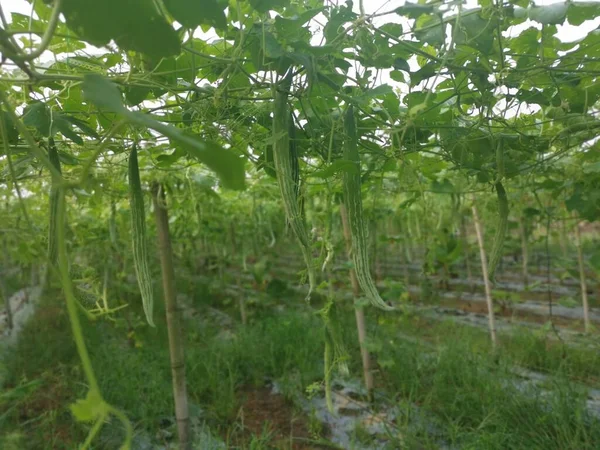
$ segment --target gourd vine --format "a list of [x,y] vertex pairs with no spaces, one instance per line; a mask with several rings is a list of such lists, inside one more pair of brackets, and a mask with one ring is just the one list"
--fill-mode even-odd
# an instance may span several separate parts
[[110,414],[115,415],[123,424],[125,431],[125,438],[120,450],[130,450],[133,437],[133,429],[131,423],[122,412],[105,401],[101,394],[84,338],[81,324],[78,314],[77,302],[69,272],[69,266],[65,235],[66,213],[65,189],[61,187],[56,190],[56,234],[55,238],[58,270],[66,301],[68,314],[76,347],[88,385],[88,392],[85,398],[76,401],[71,407],[72,412],[78,421],[95,423],[81,448],[87,450]]
[[344,144],[344,159],[353,162],[353,170],[344,172],[342,180],[343,186],[343,200],[348,212],[348,217],[351,231],[352,245],[352,260],[359,285],[369,301],[374,306],[384,310],[394,309],[383,301],[372,278],[369,265],[368,244],[367,228],[364,222],[361,189],[360,166],[360,160],[358,151],[356,125],[353,106],[347,108],[344,118],[345,139]]

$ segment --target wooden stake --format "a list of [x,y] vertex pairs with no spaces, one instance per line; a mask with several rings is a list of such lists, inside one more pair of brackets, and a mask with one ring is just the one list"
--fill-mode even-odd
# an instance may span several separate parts
[[166,208],[166,201],[163,186],[156,182],[152,184],[153,203],[157,228],[158,242],[161,265],[169,345],[175,409],[180,448],[182,450],[192,450],[191,431],[186,382],[185,364],[180,311],[177,304],[171,242],[170,237],[168,215]]
[[580,280],[580,285],[582,300],[584,323],[584,328],[586,333],[590,333],[591,326],[589,314],[589,306],[588,299],[586,278],[585,273],[585,266],[583,256],[581,239],[581,235],[580,224],[578,220],[575,227],[576,229],[576,245],[577,249],[578,261]]
[[488,275],[488,266],[482,230],[476,206],[473,204],[472,209],[475,228],[480,252],[480,256],[485,289],[485,294],[488,311],[488,317],[490,336],[492,343],[493,348],[497,348],[497,340],[495,324],[495,320],[491,290],[491,284]]

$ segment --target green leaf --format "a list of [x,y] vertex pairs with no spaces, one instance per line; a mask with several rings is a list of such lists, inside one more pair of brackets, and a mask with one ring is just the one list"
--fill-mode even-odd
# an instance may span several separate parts
[[535,208],[530,207],[526,207],[523,211],[523,214],[527,217],[532,217],[536,216],[541,215],[541,211]]
[[264,13],[268,12],[268,11],[272,10],[289,5],[290,0],[249,0],[252,7],[259,12]]
[[337,159],[324,169],[318,170],[312,173],[312,177],[313,176],[320,178],[329,178],[336,174],[341,172],[345,172],[353,174],[358,174],[359,172],[358,168],[355,162],[347,160],[341,159]]
[[64,119],[72,124],[79,129],[88,136],[99,139],[99,136],[95,130],[86,122],[70,115],[63,115]]
[[183,155],[185,157],[186,152],[180,149],[176,149],[170,154],[165,153],[158,155],[156,159],[158,164],[162,168],[168,168],[179,161]]
[[276,172],[274,168],[273,146],[271,144],[267,145],[263,154],[259,158],[257,166],[258,170],[262,169],[270,176],[275,179],[277,178]]
[[223,8],[216,0],[163,0],[164,5],[171,16],[187,28],[195,28],[201,25],[209,25],[219,29],[227,29],[227,23]]
[[596,162],[588,165],[585,165],[583,168],[583,172],[587,174],[588,173],[599,173],[600,171],[600,161]]
[[496,20],[486,19],[481,18],[477,13],[471,12],[467,12],[460,19],[456,37],[456,43],[470,46],[476,48],[485,54],[489,54],[492,50],[497,22]]
[[53,123],[53,130],[55,129],[61,133],[64,136],[79,145],[83,145],[83,140],[71,127],[71,125],[62,115],[58,116],[58,114]]
[[566,3],[559,3],[542,6],[537,6],[531,7],[528,11],[528,15],[529,19],[533,20],[546,25],[554,25],[561,24],[565,21],[569,4],[565,2]]
[[45,103],[36,101],[31,103],[25,107],[22,118],[23,122],[26,126],[33,127],[37,130],[40,135],[49,138],[52,119],[50,111]]
[[107,405],[102,398],[98,391],[89,390],[85,398],[77,400],[76,402],[70,405],[71,412],[75,417],[78,422],[91,422],[97,420],[108,413]]
[[456,192],[455,188],[451,182],[446,179],[445,179],[441,182],[436,181],[438,180],[434,180],[431,184],[431,188],[430,186],[431,191],[437,193],[441,193],[452,194]]
[[84,76],[83,86],[82,86],[85,99],[93,103],[100,108],[110,112],[123,113],[128,112],[123,103],[121,93],[115,84],[112,83],[102,76],[95,74],[89,74]]
[[152,89],[144,86],[127,86],[124,90],[126,100],[128,105],[132,106],[136,106],[142,102],[142,101],[146,100]]
[[596,250],[592,255],[590,259],[589,260],[589,264],[595,272],[600,272],[600,251]]
[[243,190],[245,187],[245,173],[243,160],[238,156],[223,148],[219,145],[213,142],[207,141],[203,142],[196,138],[182,133],[178,133],[178,129],[169,126],[171,133],[165,133],[165,128],[161,132],[171,139],[179,142],[188,153],[191,156],[204,164],[218,175],[224,187],[235,190]]
[[232,152],[224,149],[214,142],[203,141],[194,136],[189,134],[178,128],[164,124],[155,119],[151,115],[138,112],[132,112],[123,107],[121,94],[115,85],[105,78],[95,74],[91,74],[84,77],[83,90],[85,98],[103,108],[117,112],[130,122],[144,128],[151,128],[178,144],[192,157],[203,163],[217,174],[225,187],[238,190],[245,189],[245,173],[243,160]]
[[381,353],[383,349],[383,345],[382,341],[378,338],[375,338],[371,336],[370,336],[365,339],[364,344],[365,347],[369,352],[374,354]]
[[395,81],[404,83],[406,81],[403,72],[402,72],[398,70],[391,70],[389,74],[390,78]]
[[[17,143],[19,134],[17,129],[10,116],[6,111],[1,111],[1,115],[0,120],[4,120],[4,125],[8,139],[8,143],[13,145]],[[0,152],[4,152],[3,140],[4,136],[0,136],[0,143],[2,143],[2,147],[0,147]]]
[[409,64],[407,60],[403,58],[398,57],[394,59],[394,63],[393,65],[394,69],[399,70],[404,70],[402,71],[410,72],[410,68]]
[[393,89],[390,85],[386,84],[382,84],[375,87],[376,88],[366,90],[363,94],[355,99],[359,102],[367,102],[375,98],[384,96],[390,94],[394,93]]
[[[303,31],[303,25],[309,21],[325,9],[324,7],[310,9],[300,14],[289,17],[277,16],[275,19],[275,26],[278,35],[289,37],[295,39],[300,38]],[[305,43],[302,41],[297,41],[300,43]],[[293,42],[289,43],[293,45]]]
[[561,297],[558,301],[558,303],[562,306],[569,308],[574,308],[578,306],[579,306],[579,302],[573,298],[571,297]]
[[96,46],[104,46],[113,40],[122,48],[146,54],[157,59],[178,54],[180,50],[180,42],[177,32],[170,26],[159,12],[153,0],[101,0],[64,0],[62,9],[67,25],[73,30],[84,40]]
[[431,14],[434,10],[433,5],[427,5],[414,3],[410,2],[406,2],[403,6],[397,8],[395,11],[398,15],[407,16],[407,17],[416,19],[423,14]]
[[438,16],[426,16],[417,20],[417,29],[413,30],[418,40],[436,46],[442,45],[445,38],[445,26]]
[[567,18],[570,24],[576,26],[580,25],[587,20],[592,20],[600,15],[600,3],[596,1],[592,2],[591,1],[587,2],[575,2],[571,3],[567,13]]
[[45,103],[39,102],[32,102],[24,110],[23,117],[23,121],[27,126],[34,127],[41,136],[48,137],[54,136],[58,132],[75,143],[82,145],[84,140],[72,129],[72,123],[71,119],[60,112],[51,110]]

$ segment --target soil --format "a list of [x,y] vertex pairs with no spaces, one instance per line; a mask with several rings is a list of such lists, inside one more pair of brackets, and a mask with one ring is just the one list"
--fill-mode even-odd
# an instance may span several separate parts
[[294,409],[294,405],[282,395],[272,393],[269,387],[256,388],[250,387],[241,391],[239,395],[243,399],[242,404],[238,412],[238,417],[244,428],[241,440],[247,444],[253,435],[258,436],[264,435],[267,429],[275,444],[275,448],[285,450],[303,450],[324,449],[331,448],[309,442],[316,439],[311,435],[308,418],[302,413]]

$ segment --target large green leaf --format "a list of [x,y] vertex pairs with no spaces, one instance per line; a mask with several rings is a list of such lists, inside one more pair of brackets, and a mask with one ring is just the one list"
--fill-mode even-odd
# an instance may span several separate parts
[[45,103],[37,101],[26,106],[23,112],[22,120],[25,125],[35,128],[41,136],[48,137],[50,136],[50,131],[52,120],[50,111]]
[[438,16],[424,16],[416,20],[417,27],[414,31],[416,37],[421,41],[434,46],[442,45],[445,38],[445,25]]
[[290,0],[249,0],[252,7],[259,12],[263,13],[289,5]]
[[403,6],[396,8],[395,12],[400,15],[415,19],[424,14],[431,14],[434,10],[434,5],[419,4],[421,3],[406,2]]
[[[7,140],[9,144],[15,144],[18,142],[18,138],[19,134],[17,129],[10,116],[7,112],[1,110],[0,115],[0,120],[4,120],[4,129],[6,132]],[[0,153],[4,153],[4,135],[0,135]]]
[[165,6],[174,19],[181,23],[185,28],[195,28],[201,25],[209,25],[219,29],[227,29],[227,23],[223,8],[216,0],[163,0]]
[[[73,120],[68,116],[66,116],[57,110],[49,108],[47,104],[42,102],[36,101],[26,106],[23,113],[23,121],[25,125],[35,128],[41,137],[52,137],[58,132],[75,143],[81,145],[83,144],[83,139],[72,129]],[[81,129],[81,123],[78,123],[77,126]]]
[[122,49],[137,51],[156,58],[160,58],[178,54],[180,50],[180,41],[176,32],[166,21],[159,12],[153,0],[64,0],[62,9],[67,25],[77,33],[84,40],[96,46],[103,46],[114,40]]
[[122,97],[117,87],[107,79],[99,75],[93,74],[84,76],[83,89],[85,98],[94,103],[99,107],[119,114],[129,122],[145,128],[151,128],[169,138],[171,142],[180,146],[192,157],[203,163],[217,174],[225,187],[232,189],[240,190],[245,187],[245,173],[243,160],[238,156],[215,143],[202,140],[175,127],[161,123],[150,115],[131,111],[123,106]]
[[[553,25],[562,24],[565,20],[567,16],[567,11],[570,5],[566,2],[564,3],[559,3],[542,6],[534,6],[528,9],[528,16],[530,20],[536,21],[545,25]],[[517,14],[517,10],[515,10],[515,14]]]
[[482,18],[479,14],[473,11],[467,11],[460,19],[455,22],[459,24],[455,38],[456,44],[464,44],[476,48],[485,54],[489,54],[492,50],[497,22],[496,20]]
[[313,172],[312,175],[313,176],[321,178],[329,178],[334,175],[338,173],[345,172],[347,173],[358,174],[359,172],[355,162],[348,160],[343,159],[339,159],[334,161],[329,165],[326,168]]
[[587,20],[592,20],[599,16],[600,16],[600,2],[596,1],[591,1],[587,2],[572,2],[567,12],[567,18],[570,24],[576,26],[581,24]]

